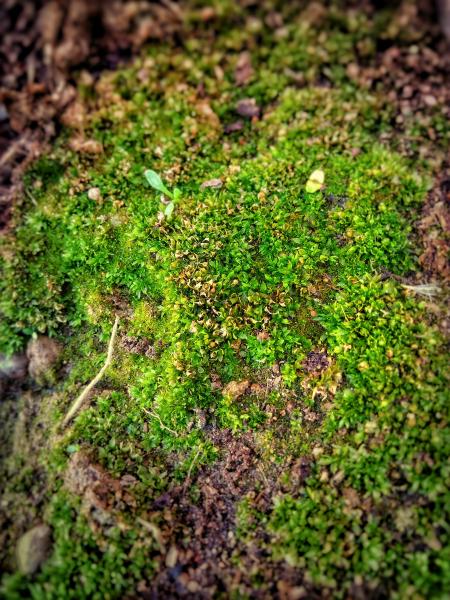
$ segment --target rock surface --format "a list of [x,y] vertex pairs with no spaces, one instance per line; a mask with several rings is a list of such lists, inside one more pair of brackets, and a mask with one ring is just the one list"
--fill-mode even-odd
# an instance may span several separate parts
[[48,557],[51,546],[51,528],[45,524],[41,524],[36,526],[20,537],[17,545],[16,552],[17,564],[19,571],[26,575],[30,575],[37,571],[40,566]]
[[10,383],[15,380],[18,381],[25,379],[27,375],[27,357],[23,354],[15,354],[10,357],[0,354],[0,398]]
[[0,354],[0,379],[21,379],[25,377],[27,373],[27,357],[23,354],[15,354],[10,357]]
[[51,378],[53,369],[57,366],[62,350],[61,344],[54,340],[44,336],[39,336],[38,338],[29,342],[26,353],[29,360],[28,370],[30,375],[35,381],[40,382],[47,380]]
[[227,384],[224,388],[222,392],[224,396],[235,400],[244,395],[250,386],[250,383],[247,379],[242,381],[232,381]]

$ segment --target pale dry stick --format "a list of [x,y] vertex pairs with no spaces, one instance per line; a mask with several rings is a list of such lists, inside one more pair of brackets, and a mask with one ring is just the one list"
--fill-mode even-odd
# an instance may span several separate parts
[[191,475],[193,467],[198,457],[203,450],[203,449],[204,448],[200,447],[197,452],[192,461],[188,470],[187,476],[184,483],[183,488],[183,493],[184,493],[190,480]]
[[160,548],[161,553],[165,554],[166,550],[161,531],[155,524],[148,521],[140,517],[137,518],[138,523],[150,532],[153,536]]
[[75,415],[80,408],[90,392],[101,379],[110,365],[112,361],[114,347],[114,343],[116,336],[120,317],[116,316],[109,343],[107,357],[103,366],[95,377],[85,388],[73,403],[63,421],[63,427],[65,427]]
[[35,206],[37,205],[37,202],[35,198],[27,188],[24,188],[24,191],[25,193],[30,199]]
[[432,283],[426,284],[410,285],[402,284],[402,287],[412,292],[426,297],[431,298],[435,296],[441,292],[441,288],[437,284]]
[[24,138],[20,138],[10,144],[9,148],[0,156],[0,167],[7,163],[14,158],[16,154],[20,151],[21,147],[29,141],[26,135]]
[[174,436],[178,437],[178,433],[175,431],[166,426],[161,419],[159,415],[149,410],[150,409],[143,408],[143,411],[150,416],[157,419],[158,420],[161,427],[162,428],[168,431],[174,435]]

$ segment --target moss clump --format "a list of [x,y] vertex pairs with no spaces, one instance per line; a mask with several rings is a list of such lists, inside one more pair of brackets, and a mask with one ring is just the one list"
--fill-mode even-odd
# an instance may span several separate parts
[[[118,598],[129,589],[130,582],[143,576],[151,577],[154,572],[156,563],[152,556],[152,544],[142,532],[117,527],[109,530],[108,537],[101,540],[93,535],[80,511],[80,504],[64,493],[60,493],[54,497],[48,510],[55,537],[52,557],[35,577],[31,587],[28,580],[19,574],[11,575],[4,584],[2,591],[4,596],[12,600],[27,597],[47,598],[56,600],[62,597],[87,599]],[[127,552],[122,551],[125,546]]]
[[[155,497],[190,479],[202,466],[214,464],[217,452],[204,424],[255,432],[263,470],[277,464],[280,482],[274,505],[260,512],[249,495],[238,507],[242,543],[263,542],[272,558],[293,564],[309,585],[328,589],[334,597],[345,597],[356,584],[370,593],[400,597],[440,597],[447,588],[445,461],[448,436],[445,420],[448,391],[441,333],[431,323],[427,304],[405,289],[398,280],[418,267],[411,227],[427,189],[428,165],[415,163],[379,141],[379,134],[392,129],[390,110],[382,91],[368,91],[347,77],[345,66],[364,50],[369,61],[379,24],[333,8],[319,24],[301,28],[293,21],[278,38],[266,27],[219,32],[213,40],[201,33],[187,38],[183,48],[155,47],[133,65],[99,82],[84,135],[101,142],[105,152],[94,159],[70,151],[66,133],[50,156],[35,164],[26,177],[29,194],[15,216],[15,225],[2,255],[0,337],[7,351],[19,348],[32,333],[43,332],[65,337],[72,370],[59,385],[61,415],[102,364],[115,314],[122,318],[116,358],[95,401],[80,416],[52,456],[50,469],[56,482],[70,453],[82,447],[117,477],[130,473],[138,480],[137,511],[145,509]],[[5,583],[10,598],[26,592],[54,597],[92,590],[90,597],[117,597],[159,568],[143,552],[135,524],[109,538],[106,552],[88,531],[75,503],[66,508],[59,491],[49,518],[56,535],[55,555],[33,582],[14,576]],[[154,168],[170,186],[179,186],[182,195],[170,219],[159,219],[160,197],[145,183],[144,170]],[[249,46],[255,73],[245,89],[234,86],[232,73],[240,50]],[[223,128],[237,121],[236,103],[250,95],[262,109],[262,118],[244,121],[237,131],[224,134]],[[325,189],[308,195],[304,184],[317,167],[325,171]],[[248,379],[248,393],[234,400],[222,394],[223,385]],[[300,484],[291,477],[291,463],[306,457],[308,469]],[[304,367],[313,352],[328,357],[317,372]],[[292,81],[292,71],[304,72],[306,86],[298,90]],[[204,180],[221,178],[221,189],[202,187]],[[331,87],[325,89],[317,78],[324,71]],[[94,186],[101,192],[95,200],[86,191]],[[398,277],[383,281],[386,271]]]

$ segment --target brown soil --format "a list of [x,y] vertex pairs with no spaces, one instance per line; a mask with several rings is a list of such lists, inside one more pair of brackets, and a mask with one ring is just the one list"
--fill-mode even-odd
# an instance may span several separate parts
[[111,0],[5,0],[0,7],[0,232],[8,223],[11,203],[20,192],[20,182],[23,171],[42,151],[47,141],[54,137],[76,98],[75,73],[81,73],[80,77],[91,81],[97,77],[101,70],[113,68],[136,53],[146,41],[173,36],[181,27],[181,11],[177,4],[170,2]]
[[[153,599],[166,598],[206,598],[217,597],[231,589],[238,589],[243,597],[259,598],[276,597],[287,599],[297,597],[315,598],[314,590],[304,582],[298,570],[289,567],[284,563],[277,563],[270,560],[263,545],[267,540],[248,545],[236,536],[236,507],[238,502],[248,496],[253,506],[263,513],[270,512],[273,495],[283,489],[278,479],[282,466],[272,467],[270,472],[263,472],[258,465],[263,464],[257,452],[253,433],[245,433],[235,437],[230,430],[221,430],[211,426],[207,434],[211,442],[219,449],[221,456],[212,466],[201,469],[195,478],[186,485],[174,487],[155,501],[151,509],[153,517],[157,515],[163,516],[165,523],[164,529],[172,545],[168,552],[159,572],[153,581],[140,586],[134,597]],[[309,463],[305,458],[290,466],[293,485],[299,486],[309,473]],[[266,567],[258,590],[254,587],[253,574],[263,559]],[[190,494],[191,483],[198,491],[198,496],[194,502]]]
[[423,246],[423,251],[419,259],[424,274],[427,278],[432,279],[437,276],[440,280],[450,281],[450,263],[448,259],[450,254],[450,170],[447,165],[436,179],[436,183],[428,195],[422,211],[422,217],[418,224]]

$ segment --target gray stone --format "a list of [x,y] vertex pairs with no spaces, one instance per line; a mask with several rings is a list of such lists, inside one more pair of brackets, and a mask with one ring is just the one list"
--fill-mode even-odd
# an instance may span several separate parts
[[0,354],[0,399],[2,399],[9,386],[13,382],[22,380],[27,377],[27,366],[28,362],[26,356],[23,354],[18,354],[8,357],[3,354]]
[[23,535],[19,538],[16,549],[16,554],[18,570],[25,575],[30,575],[37,571],[40,566],[47,558],[49,554],[51,546],[51,530],[46,524],[41,524],[36,526]]
[[23,354],[16,354],[8,357],[0,353],[0,379],[23,379],[27,374],[27,364],[28,362],[26,356]]
[[9,115],[7,110],[4,104],[2,103],[0,103],[0,123],[9,119]]

